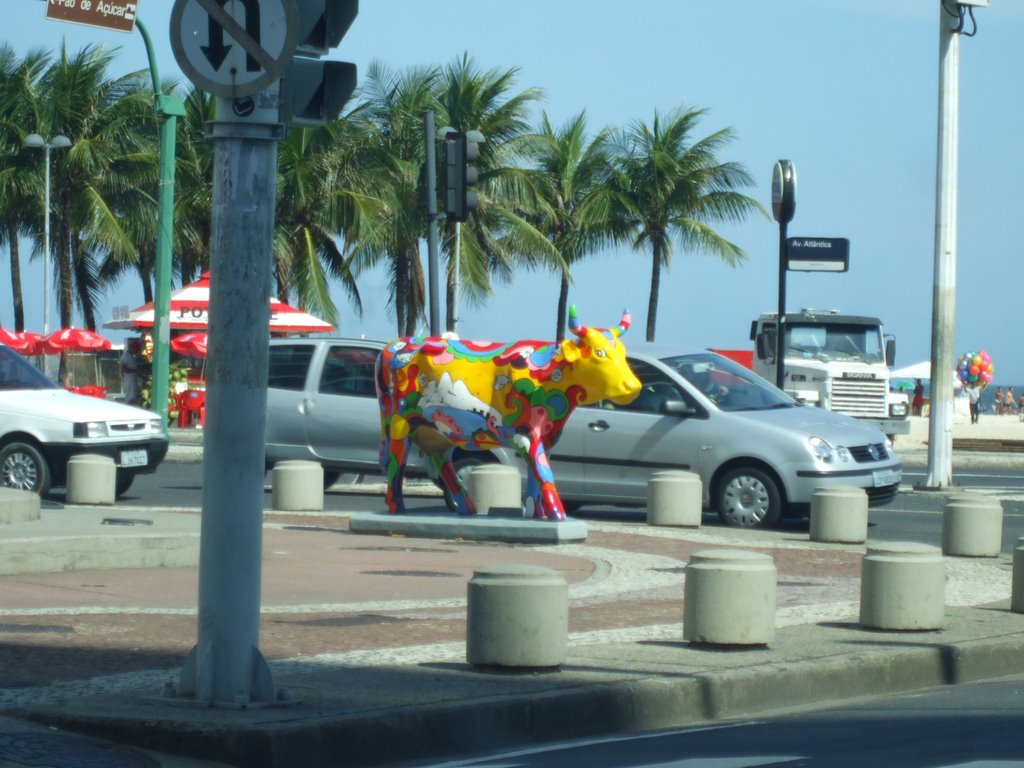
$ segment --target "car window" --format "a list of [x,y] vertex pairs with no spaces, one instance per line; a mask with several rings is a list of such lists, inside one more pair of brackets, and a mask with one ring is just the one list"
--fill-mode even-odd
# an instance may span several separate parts
[[48,389],[57,388],[57,385],[25,360],[17,353],[5,346],[0,345],[0,389],[5,390],[38,389]]
[[665,358],[661,361],[671,367],[722,410],[727,411],[756,410],[784,407],[793,407],[797,404],[791,398],[751,371],[719,355],[708,353]]
[[374,374],[377,352],[369,349],[357,347],[332,346],[328,351],[320,381],[319,392],[327,394],[349,395],[375,397]]
[[667,374],[654,366],[641,361],[630,360],[630,366],[641,382],[641,391],[634,400],[626,404],[616,404],[611,401],[605,401],[606,405],[617,410],[623,410],[648,413],[660,413],[663,403],[668,400],[677,400],[684,399],[683,394],[678,386],[671,380]]
[[303,390],[315,348],[311,343],[302,345],[272,345],[269,350],[269,364],[268,387],[289,390]]

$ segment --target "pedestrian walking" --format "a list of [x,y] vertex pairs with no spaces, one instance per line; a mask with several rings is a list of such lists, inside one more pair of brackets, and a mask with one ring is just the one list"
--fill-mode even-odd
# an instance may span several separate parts
[[975,424],[979,422],[980,410],[981,387],[975,383],[968,385],[967,389],[971,418],[971,423]]

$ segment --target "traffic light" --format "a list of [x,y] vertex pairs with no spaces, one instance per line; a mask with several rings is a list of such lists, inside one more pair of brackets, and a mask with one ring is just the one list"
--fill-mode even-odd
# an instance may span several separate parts
[[465,222],[478,205],[478,197],[476,191],[472,189],[478,182],[478,172],[474,164],[479,159],[479,142],[484,140],[483,135],[477,131],[464,132],[450,131],[445,136],[446,178],[445,209],[448,221]]
[[294,125],[317,127],[337,118],[356,87],[357,77],[356,65],[346,62],[324,61],[320,58],[340,43],[358,14],[358,0],[295,0],[299,18],[298,42],[294,56],[281,81],[280,98],[280,121]]

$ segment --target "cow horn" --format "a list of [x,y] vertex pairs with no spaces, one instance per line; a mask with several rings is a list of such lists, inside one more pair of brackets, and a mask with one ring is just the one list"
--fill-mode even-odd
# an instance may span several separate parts
[[587,330],[586,327],[581,325],[578,319],[576,304],[569,307],[569,330],[580,338],[585,335]]
[[621,336],[629,329],[632,319],[630,309],[625,308],[619,324],[612,329],[616,336]]

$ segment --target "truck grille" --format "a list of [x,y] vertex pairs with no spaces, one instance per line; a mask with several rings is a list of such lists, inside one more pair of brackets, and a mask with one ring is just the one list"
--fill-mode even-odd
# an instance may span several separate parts
[[832,379],[831,410],[840,413],[859,418],[884,418],[888,416],[886,403],[887,391],[887,384],[885,380],[863,379]]

